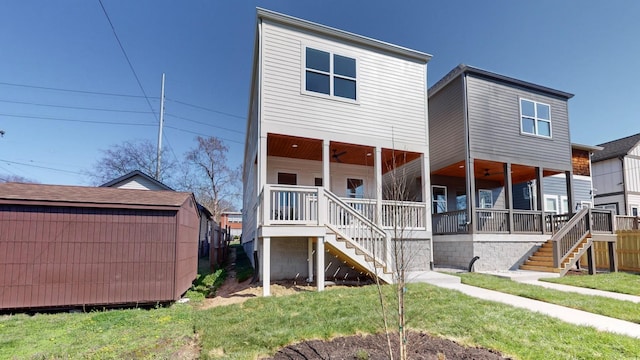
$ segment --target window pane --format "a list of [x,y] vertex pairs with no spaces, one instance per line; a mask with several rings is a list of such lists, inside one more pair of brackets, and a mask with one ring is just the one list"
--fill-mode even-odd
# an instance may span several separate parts
[[361,179],[354,179],[348,178],[347,181],[347,196],[351,198],[363,198],[364,192],[364,187],[363,180]]
[[327,94],[330,94],[330,79],[329,75],[320,74],[308,71],[306,73],[306,90],[311,91]]
[[479,198],[480,208],[492,208],[493,206],[492,192],[489,190],[479,190]]
[[293,173],[282,173],[278,172],[277,177],[278,184],[287,185],[297,185],[297,174]]
[[540,103],[536,104],[537,110],[537,116],[539,119],[543,119],[548,120],[550,119],[550,113],[549,115],[550,110],[549,106],[544,104],[538,104]]
[[525,100],[521,100],[521,111],[523,116],[534,117],[535,117],[535,112],[534,103],[530,101]]
[[306,67],[309,68],[326,72],[330,72],[330,53],[310,48],[306,48]]
[[526,118],[522,118],[522,131],[526,133],[535,134],[535,124],[533,119]]
[[538,124],[538,135],[547,136],[551,136],[550,129],[550,123],[546,121],[540,121],[539,119]]
[[340,75],[356,78],[356,70],[355,59],[338,55],[334,55],[334,73]]
[[336,77],[334,79],[334,95],[346,98],[356,99],[356,81],[344,79]]

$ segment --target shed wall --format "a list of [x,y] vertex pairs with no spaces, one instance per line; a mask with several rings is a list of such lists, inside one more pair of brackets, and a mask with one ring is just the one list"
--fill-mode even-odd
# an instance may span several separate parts
[[[23,308],[156,302],[174,300],[174,260],[176,252],[176,211],[107,209],[96,208],[11,205],[3,204],[0,208],[0,308]],[[197,243],[197,227],[194,238]]]

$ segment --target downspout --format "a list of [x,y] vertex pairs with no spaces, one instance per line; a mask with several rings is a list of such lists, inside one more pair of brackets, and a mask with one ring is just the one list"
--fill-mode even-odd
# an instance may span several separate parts
[[624,162],[624,155],[620,155],[622,156],[618,156],[618,158],[621,162],[621,166],[623,194],[624,215],[628,215],[628,194],[626,188],[626,178]]

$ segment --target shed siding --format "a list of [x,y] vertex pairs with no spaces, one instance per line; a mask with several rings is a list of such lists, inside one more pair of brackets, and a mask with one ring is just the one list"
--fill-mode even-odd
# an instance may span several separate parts
[[[19,308],[139,303],[175,300],[173,292],[176,225],[176,211],[130,210],[98,208],[29,206],[2,204],[0,208],[0,308]],[[193,241],[197,242],[197,223]]]
[[174,235],[176,240],[176,280],[173,299],[177,299],[190,288],[193,281],[197,277],[198,257],[198,246],[199,218],[196,206],[190,198],[182,206],[178,214],[177,233]]
[[466,144],[465,136],[464,92],[463,89],[462,78],[458,78],[450,83],[445,87],[434,95],[429,98],[429,137],[431,165],[431,170],[434,171],[465,159]]
[[[426,64],[389,55],[357,45],[319,35],[297,30],[265,20],[263,24],[262,85],[262,134],[269,132],[317,138],[330,138],[337,141],[391,147],[393,139],[397,148],[423,152],[427,143],[426,102]],[[304,68],[301,57],[305,45],[356,58],[358,102],[342,101],[302,93],[302,79]]]
[[[571,150],[567,104],[566,100],[481,78],[471,75],[467,75],[467,88],[470,143],[470,155],[474,158],[536,166],[558,170],[571,170]],[[520,134],[520,124],[519,97],[548,104],[551,109],[552,139]]]

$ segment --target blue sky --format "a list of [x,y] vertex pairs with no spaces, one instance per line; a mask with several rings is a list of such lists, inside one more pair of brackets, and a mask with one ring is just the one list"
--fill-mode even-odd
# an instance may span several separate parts
[[182,1],[148,0],[140,1],[102,0],[149,101],[144,96],[120,49],[98,0],[63,0],[57,1],[5,0],[0,11],[0,129],[7,133],[0,140],[0,175],[20,175],[43,183],[89,185],[89,179],[84,174],[109,146],[128,140],[146,139],[156,142],[161,74],[166,73],[166,109],[164,145],[168,146],[172,157],[182,158],[197,134],[217,136],[226,140],[231,163],[241,164],[255,31],[255,10],[257,6],[432,54],[433,58],[428,67],[428,85],[432,85],[460,62],[575,94],[569,102],[572,141],[593,145],[640,132],[640,80],[634,64],[640,56],[640,2],[636,1],[375,1],[244,1],[200,0]]

